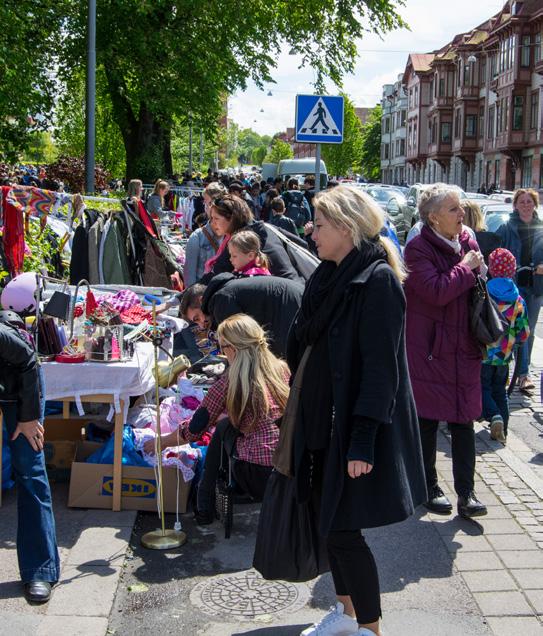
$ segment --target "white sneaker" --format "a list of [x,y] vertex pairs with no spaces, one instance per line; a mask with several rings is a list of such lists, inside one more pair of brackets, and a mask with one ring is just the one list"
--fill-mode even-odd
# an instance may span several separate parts
[[358,625],[357,621],[344,613],[344,607],[341,602],[337,602],[336,607],[332,606],[327,614],[317,623],[301,632],[300,636],[352,636],[358,633]]

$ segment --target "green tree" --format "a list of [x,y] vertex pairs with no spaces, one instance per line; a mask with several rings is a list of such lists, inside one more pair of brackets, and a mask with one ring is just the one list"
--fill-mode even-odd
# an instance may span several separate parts
[[49,132],[37,131],[30,135],[26,145],[26,149],[23,154],[23,161],[36,164],[48,164],[54,162],[58,156],[58,150]]
[[378,180],[380,176],[381,134],[381,128],[382,108],[380,104],[371,110],[367,123],[362,128],[361,171],[368,180]]
[[251,163],[257,165],[261,165],[264,161],[265,158],[268,151],[268,146],[262,145],[253,149],[251,156]]
[[18,158],[35,136],[35,131],[44,131],[51,124],[56,89],[55,75],[49,70],[55,68],[62,23],[62,16],[65,11],[65,0],[3,0],[0,4],[0,158],[11,161]]
[[289,159],[293,157],[293,151],[290,145],[286,142],[279,138],[275,138],[272,143],[270,150],[266,156],[263,162],[270,163],[277,163],[283,159]]
[[[381,34],[404,25],[395,8],[403,0],[304,0],[294,5],[278,0],[253,0],[250,12],[240,11],[238,0],[157,0],[153,2],[138,0],[104,0],[98,4],[97,23],[97,63],[104,69],[114,119],[121,132],[126,153],[126,176],[148,179],[172,172],[171,141],[173,124],[191,116],[195,127],[206,129],[206,137],[211,135],[223,110],[223,96],[245,87],[250,77],[259,85],[270,81],[279,53],[287,46],[289,51],[302,56],[302,64],[316,71],[316,88],[321,89],[326,76],[339,85],[344,74],[353,71],[357,53],[355,41],[369,31]],[[62,31],[60,74],[65,78],[85,62],[86,3],[66,0],[71,4]]]
[[360,166],[360,162],[362,146],[362,125],[355,111],[354,105],[347,95],[342,93],[344,100],[344,129],[343,142],[340,144],[322,144],[322,157],[326,165],[329,174],[340,176],[345,176],[352,170],[357,171]]

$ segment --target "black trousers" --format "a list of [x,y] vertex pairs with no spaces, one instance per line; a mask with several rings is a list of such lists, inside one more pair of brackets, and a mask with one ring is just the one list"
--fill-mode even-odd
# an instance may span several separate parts
[[[373,555],[360,530],[331,530],[325,540],[328,559],[336,593],[340,596],[350,596],[359,624],[366,624],[375,622],[381,617],[380,590],[378,572]],[[328,452],[327,450],[314,451],[309,454],[310,460],[311,488],[315,506],[315,511],[318,519],[320,512],[320,506],[323,480]]]
[[373,555],[360,530],[349,530],[345,531],[331,531],[326,540],[330,568],[334,583],[336,594],[340,596],[350,596],[355,610],[357,620],[359,624],[366,624],[375,622],[381,617],[380,590],[377,568]]
[[228,466],[228,461],[232,462],[233,477],[237,487],[257,500],[262,500],[268,478],[272,471],[272,467],[258,465],[236,458],[236,441],[239,434],[238,430],[232,426],[228,419],[223,419],[217,423],[216,429],[208,447],[201,479],[198,487],[197,504],[198,510],[202,512],[213,512],[215,503],[215,487],[221,462],[221,453],[223,453],[223,466]]
[[[474,488],[474,476],[476,456],[475,447],[475,438],[473,422],[465,424],[449,423],[451,435],[451,444],[454,486],[456,493],[460,496],[467,496]],[[419,423],[427,487],[429,491],[439,483],[436,469],[436,457],[438,421],[419,417]]]

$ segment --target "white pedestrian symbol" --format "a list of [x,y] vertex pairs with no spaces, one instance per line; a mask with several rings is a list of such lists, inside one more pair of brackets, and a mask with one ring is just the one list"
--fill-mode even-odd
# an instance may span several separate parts
[[315,135],[339,135],[338,127],[335,122],[323,100],[319,99],[317,101],[304,122],[298,133],[298,134]]

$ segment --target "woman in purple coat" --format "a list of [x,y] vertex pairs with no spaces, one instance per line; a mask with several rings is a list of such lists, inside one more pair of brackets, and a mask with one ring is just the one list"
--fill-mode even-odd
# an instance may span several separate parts
[[437,429],[439,421],[448,421],[451,433],[454,485],[458,498],[458,512],[461,516],[472,517],[486,514],[486,508],[477,498],[474,492],[475,444],[473,420],[481,414],[481,350],[470,331],[468,301],[479,269],[483,264],[483,257],[475,240],[471,238],[462,223],[464,216],[456,188],[443,184],[436,184],[423,192],[419,205],[419,212],[423,227],[420,234],[405,247],[405,261],[409,274],[405,283],[407,328],[406,337],[409,368],[419,420],[429,500],[425,506],[433,512],[448,514],[452,511],[452,505],[439,486],[436,468]]

